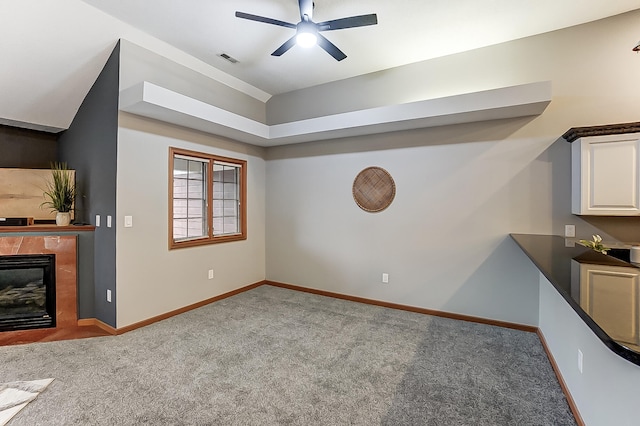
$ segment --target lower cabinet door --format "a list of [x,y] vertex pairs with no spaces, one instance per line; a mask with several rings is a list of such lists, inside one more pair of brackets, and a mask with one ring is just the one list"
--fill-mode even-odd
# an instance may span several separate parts
[[640,337],[639,333],[640,325],[639,311],[640,283],[640,270],[635,268],[588,264],[580,264],[580,305],[612,339],[628,345],[633,349],[640,349]]

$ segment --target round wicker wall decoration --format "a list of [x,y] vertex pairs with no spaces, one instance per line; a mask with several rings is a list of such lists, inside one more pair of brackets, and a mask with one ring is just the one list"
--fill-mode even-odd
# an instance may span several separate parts
[[387,208],[394,199],[396,190],[394,181],[390,174],[383,168],[374,166],[366,168],[357,175],[353,183],[352,191],[355,202],[362,210],[369,212],[379,212]]

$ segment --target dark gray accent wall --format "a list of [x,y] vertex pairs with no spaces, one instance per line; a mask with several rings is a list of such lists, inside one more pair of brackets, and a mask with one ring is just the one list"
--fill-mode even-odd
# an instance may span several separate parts
[[[95,217],[99,214],[102,218],[100,227],[96,228],[94,236],[94,314],[96,318],[116,328],[116,228],[106,228],[106,215],[111,215],[115,224],[116,199],[117,144],[120,46],[119,41],[103,69],[85,98],[68,130],[61,133],[59,139],[59,160],[67,162],[70,167],[76,170],[76,178],[79,194],[77,201],[76,221],[95,224]],[[106,290],[112,291],[112,303],[106,301]]]
[[77,297],[78,301],[78,317],[82,319],[85,318],[96,318],[95,309],[95,302],[94,255],[95,237],[94,232],[77,232],[78,256],[77,263],[78,289]]
[[3,125],[0,125],[0,168],[49,168],[51,163],[57,160],[57,134]]

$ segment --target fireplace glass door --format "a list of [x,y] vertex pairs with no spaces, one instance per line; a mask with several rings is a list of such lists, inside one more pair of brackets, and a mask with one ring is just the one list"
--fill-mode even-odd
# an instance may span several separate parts
[[18,255],[0,256],[0,331],[21,330],[27,329],[55,327],[55,254],[37,254],[35,255]]

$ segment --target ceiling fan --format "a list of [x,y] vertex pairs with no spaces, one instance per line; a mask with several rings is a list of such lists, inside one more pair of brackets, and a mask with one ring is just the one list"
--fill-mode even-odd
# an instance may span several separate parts
[[241,18],[289,28],[296,29],[296,34],[288,40],[272,53],[272,56],[280,56],[297,44],[305,47],[309,47],[317,44],[338,61],[344,60],[347,56],[337,47],[326,38],[319,32],[373,25],[377,24],[377,14],[372,14],[355,16],[326,21],[317,23],[312,21],[314,4],[312,0],[298,0],[301,20],[298,24],[294,24],[274,19],[237,11],[234,16]]

